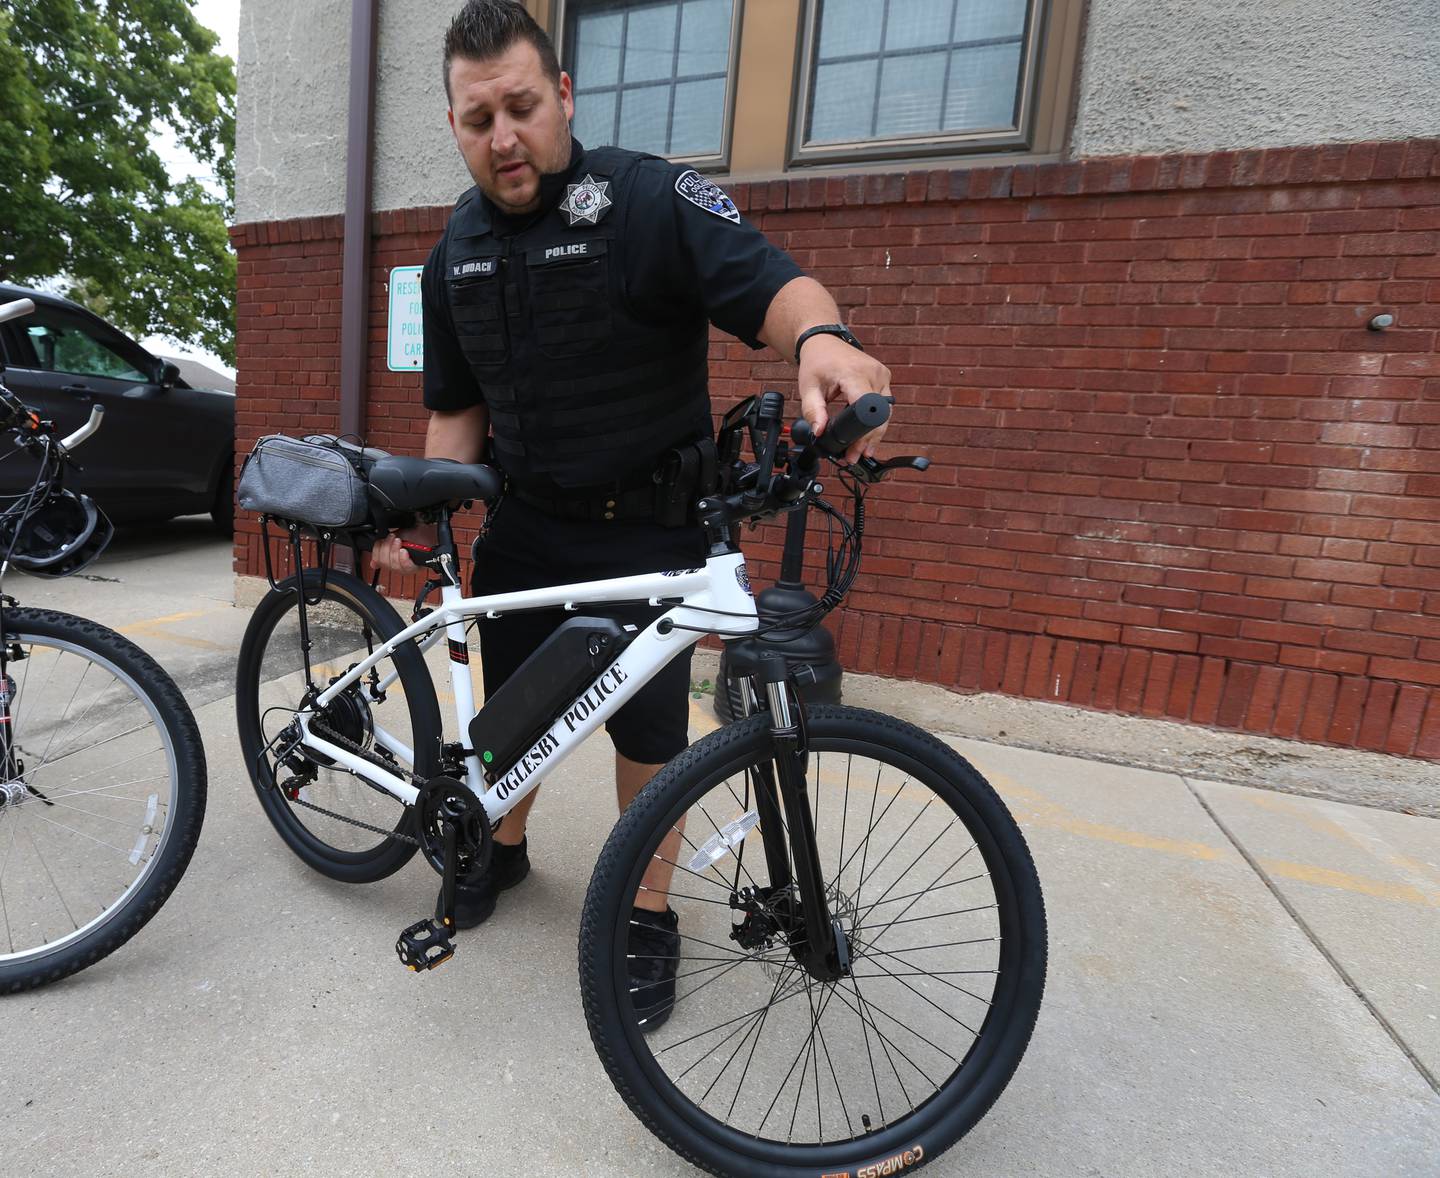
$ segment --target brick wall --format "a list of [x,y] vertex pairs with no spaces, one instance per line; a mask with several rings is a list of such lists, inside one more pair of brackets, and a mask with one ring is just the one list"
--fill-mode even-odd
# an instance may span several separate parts
[[[732,194],[747,214],[834,293],[857,332],[892,370],[900,402],[890,452],[926,452],[934,462],[928,474],[895,480],[871,497],[866,566],[835,629],[845,666],[861,671],[1440,760],[1440,140],[743,183]],[[339,218],[236,227],[240,267],[240,450],[262,431],[334,426],[338,364]],[[395,450],[418,448],[424,422],[416,377],[384,371],[385,276],[390,266],[423,261],[447,210],[419,209],[376,216],[369,438]],[[718,408],[763,386],[794,392],[787,365],[716,336],[711,385]],[[780,532],[769,529],[749,546],[757,582],[773,579]],[[245,523],[237,535],[237,572],[259,571],[258,535]],[[1397,319],[1385,333],[1364,326],[1382,310]]]

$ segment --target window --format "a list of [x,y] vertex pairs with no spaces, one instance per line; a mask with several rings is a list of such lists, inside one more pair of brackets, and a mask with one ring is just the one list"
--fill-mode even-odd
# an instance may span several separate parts
[[733,70],[741,0],[569,0],[563,10],[562,60],[575,85],[575,134],[586,146],[617,145],[673,158],[724,166],[728,153]]
[[120,345],[104,342],[81,325],[74,316],[45,307],[38,307],[34,314],[23,321],[23,337],[34,355],[34,367],[40,370],[68,374],[142,382],[153,379],[136,368],[132,359],[121,354]]
[[1026,148],[1041,8],[1040,0],[815,0],[808,13],[795,161],[947,153],[989,147]]

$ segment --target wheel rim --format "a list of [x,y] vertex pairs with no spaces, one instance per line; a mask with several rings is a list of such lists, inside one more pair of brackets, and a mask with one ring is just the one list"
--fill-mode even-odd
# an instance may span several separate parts
[[[295,775],[293,767],[277,764],[267,749],[294,718],[294,710],[305,693],[304,661],[296,607],[283,609],[265,638],[255,686],[261,738],[261,756],[253,770],[260,774],[275,812],[307,843],[328,857],[364,859],[381,849],[406,818],[406,809],[399,801],[342,770],[316,766],[313,779],[287,793],[284,784]],[[386,660],[329,711],[329,718],[342,735],[370,751],[387,750],[399,772],[414,770],[415,736],[404,690],[391,660]],[[308,613],[313,679],[322,689],[384,642],[375,626],[347,598],[331,593]],[[351,821],[330,817],[297,802],[307,802]]]
[[[616,923],[614,979],[637,1060],[669,1105],[695,1129],[744,1153],[803,1164],[808,1153],[818,1163],[848,1143],[877,1151],[908,1142],[975,1089],[1012,1004],[1019,958],[1018,914],[1008,879],[990,874],[997,857],[990,833],[958,793],[936,793],[934,772],[898,754],[877,762],[865,742],[830,740],[811,758],[812,808],[828,895],[855,950],[854,976],[829,986],[808,977],[779,940],[746,948],[730,937],[729,896],[740,886],[766,885],[761,823],[711,866],[692,872],[702,848],[737,815],[755,810],[752,774],[740,769],[702,783],[668,818],[687,815],[669,901],[680,917],[681,949],[675,1009],[665,1024],[647,1038],[636,1025],[624,956],[628,931]],[[637,864],[626,889],[640,882]],[[646,857],[659,840],[651,833]]]
[[11,725],[23,773],[3,773],[5,801],[0,814],[0,966],[37,960],[63,951],[113,919],[155,870],[174,834],[178,779],[175,744],[154,702],[128,672],[102,654],[58,637],[22,633],[12,636],[26,658],[9,666],[14,688]]

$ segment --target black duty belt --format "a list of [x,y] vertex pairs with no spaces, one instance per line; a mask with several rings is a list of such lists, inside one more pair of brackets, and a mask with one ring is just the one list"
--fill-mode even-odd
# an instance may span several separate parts
[[509,493],[519,501],[548,515],[562,519],[603,522],[645,519],[652,520],[656,519],[656,487],[651,485],[626,490],[592,493],[582,496],[550,497],[532,494],[518,487],[512,486]]

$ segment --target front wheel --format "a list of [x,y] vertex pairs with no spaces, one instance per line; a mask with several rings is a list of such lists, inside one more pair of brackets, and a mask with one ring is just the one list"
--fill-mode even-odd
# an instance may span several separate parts
[[[898,1172],[932,1159],[973,1127],[1003,1091],[1025,1050],[1040,1006],[1046,963],[1046,920],[1038,879],[1020,830],[990,785],[954,751],[919,729],[889,717],[848,707],[816,706],[808,715],[808,802],[827,906],[849,966],[835,981],[818,980],[804,968],[805,904],[787,848],[794,819],[764,804],[775,779],[769,716],[762,714],[721,729],[673,760],[628,807],[600,855],[583,907],[580,943],[581,996],[594,1043],[619,1093],[646,1125],[680,1155],[716,1174],[794,1176],[849,1172]],[[633,904],[647,892],[666,891],[679,929],[676,998],[665,1019],[640,1014],[627,958],[653,955],[654,938],[632,945]],[[760,817],[775,814],[780,837]]]
[[20,991],[64,977],[97,962],[133,937],[165,902],[183,874],[199,838],[206,801],[206,762],[196,722],[175,684],[149,656],[115,632],[93,622],[49,610],[10,607],[3,612],[6,670],[0,692],[8,697],[0,713],[0,873],[0,994]]

